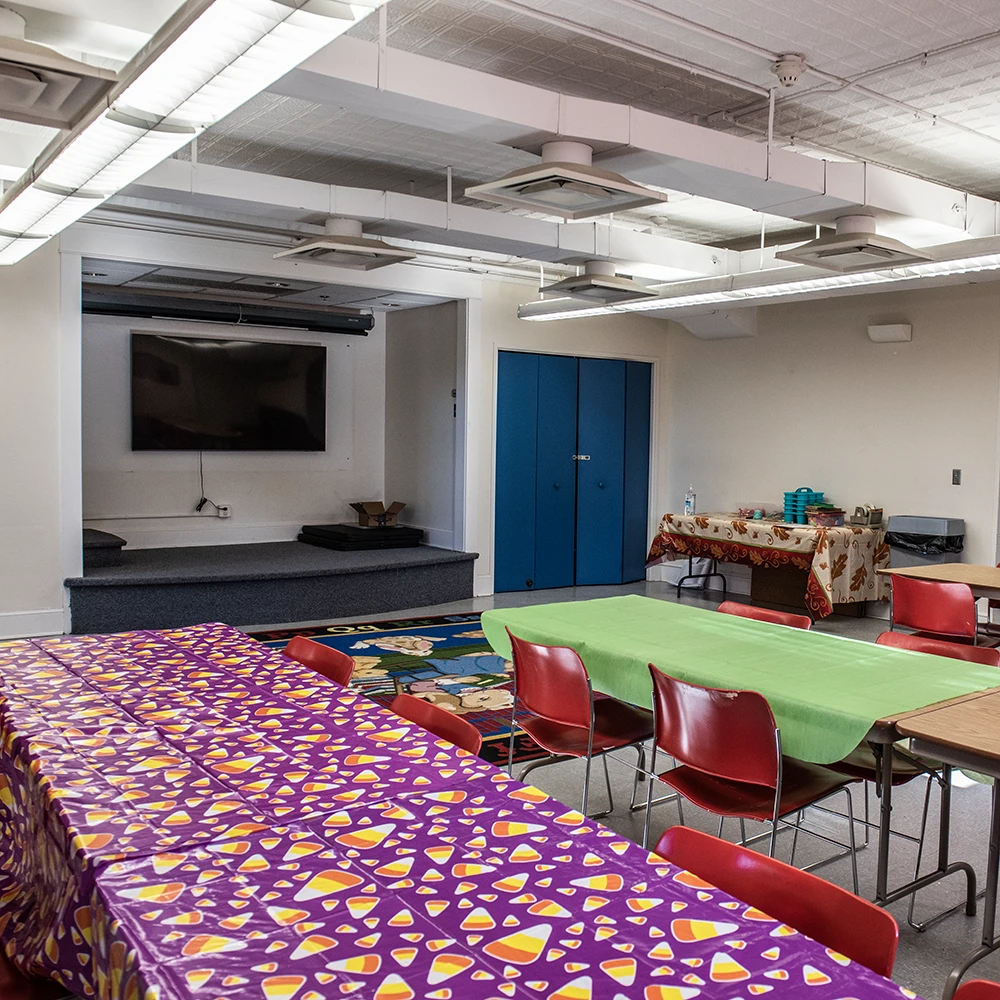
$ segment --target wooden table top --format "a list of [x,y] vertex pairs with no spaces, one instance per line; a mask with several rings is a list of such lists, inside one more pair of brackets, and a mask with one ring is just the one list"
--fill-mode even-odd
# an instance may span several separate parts
[[897,731],[901,734],[959,750],[1000,764],[1000,690],[983,692],[977,697],[967,697],[912,713],[906,717],[895,720]]
[[883,575],[896,575],[931,581],[967,583],[975,590],[994,591],[1000,592],[1000,567],[961,563],[956,562],[935,564],[923,566],[877,568],[876,573]]

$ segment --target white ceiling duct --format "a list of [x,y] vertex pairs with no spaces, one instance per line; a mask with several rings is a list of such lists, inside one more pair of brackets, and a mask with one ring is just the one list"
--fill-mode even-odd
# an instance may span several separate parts
[[70,128],[84,111],[99,97],[108,91],[118,77],[113,71],[90,66],[64,56],[50,47],[25,40],[25,20],[18,13],[0,6],[0,117],[32,124],[64,129]]
[[653,291],[628,277],[617,275],[613,262],[592,260],[585,263],[583,274],[566,278],[551,285],[542,287],[538,290],[544,295],[567,296],[594,303],[613,304],[658,297],[658,292]]
[[568,222],[619,212],[666,201],[667,195],[630,181],[619,174],[592,166],[593,148],[580,142],[552,141],[542,145],[542,163],[513,171],[498,180],[465,188],[465,196],[559,217]]
[[416,254],[376,239],[364,236],[361,222],[353,219],[331,218],[326,221],[324,235],[307,240],[297,246],[275,253],[274,259],[289,257],[294,258],[303,257],[345,268],[357,270],[370,270],[414,259]]
[[779,259],[845,273],[876,270],[908,265],[931,259],[927,253],[910,247],[896,240],[876,234],[876,220],[870,216],[841,216],[836,221],[836,232],[789,249],[776,252],[775,256]]

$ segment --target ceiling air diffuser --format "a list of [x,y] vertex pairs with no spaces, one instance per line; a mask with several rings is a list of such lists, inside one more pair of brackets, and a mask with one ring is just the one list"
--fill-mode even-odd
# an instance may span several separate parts
[[307,240],[297,246],[275,253],[273,258],[306,258],[344,268],[366,271],[414,259],[416,254],[364,235],[360,221],[344,218],[332,218],[325,221],[325,234]]
[[878,235],[875,230],[875,219],[867,216],[844,216],[836,220],[836,232],[774,254],[778,259],[845,273],[883,269],[919,263],[931,259],[930,255],[888,237]]
[[616,275],[614,264],[606,261],[588,261],[584,266],[584,274],[569,277],[553,284],[539,289],[542,294],[566,296],[600,304],[608,305],[659,297],[658,293],[625,276]]
[[542,146],[542,162],[534,166],[518,169],[497,180],[465,188],[465,196],[560,217],[566,221],[574,221],[631,209],[666,201],[668,195],[634,183],[616,173],[592,166],[593,149],[585,144],[566,141],[552,141]]

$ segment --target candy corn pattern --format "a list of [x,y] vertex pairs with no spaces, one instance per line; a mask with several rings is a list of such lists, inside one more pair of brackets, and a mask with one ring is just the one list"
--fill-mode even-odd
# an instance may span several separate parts
[[222,624],[174,630],[0,643],[0,942],[19,966],[45,971],[79,996],[118,1000],[538,1000],[709,1000],[751,997],[887,1000],[910,994],[689,874],[679,870],[530,786],[523,786],[471,755],[459,754],[351,690],[344,690]]

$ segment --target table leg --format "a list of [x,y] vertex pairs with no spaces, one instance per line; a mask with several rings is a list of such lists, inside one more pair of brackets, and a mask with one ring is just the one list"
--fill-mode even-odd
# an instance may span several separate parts
[[[942,786],[941,811],[939,823],[938,863],[935,870],[889,891],[888,886],[888,871],[891,818],[893,743],[873,743],[873,749],[878,759],[881,802],[875,904],[885,906],[899,900],[948,876],[961,872],[967,876],[967,894],[964,906],[966,914],[974,915],[976,911],[976,878],[974,870],[967,862],[949,862],[950,818],[950,780]],[[950,910],[927,921],[922,926],[923,930],[947,916]]]
[[980,947],[965,957],[949,974],[941,1000],[951,1000],[963,975],[973,965],[1000,947],[1000,939],[997,939],[995,930],[998,889],[998,869],[1000,869],[1000,783],[995,779],[993,784],[989,849],[982,938]]
[[891,832],[892,755],[892,744],[879,743],[872,745],[878,762],[879,777],[880,819],[875,902],[879,905],[885,905],[887,898],[889,847],[889,840]]

